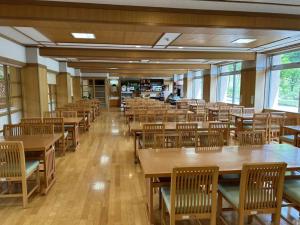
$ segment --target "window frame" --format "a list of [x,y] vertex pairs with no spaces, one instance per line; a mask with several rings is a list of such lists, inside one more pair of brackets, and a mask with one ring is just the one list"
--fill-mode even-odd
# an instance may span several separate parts
[[286,63],[275,65],[273,65],[273,58],[277,56],[293,52],[299,52],[300,50],[300,49],[296,49],[294,50],[281,52],[268,55],[267,60],[267,69],[266,73],[265,96],[265,101],[264,105],[266,109],[268,109],[282,111],[293,113],[300,113],[300,89],[299,92],[298,107],[298,111],[296,112],[278,109],[272,108],[271,105],[271,93],[272,89],[271,87],[272,79],[271,79],[273,70],[274,71],[280,71],[290,69],[300,69],[300,61],[298,62]]
[[[233,63],[223,64],[219,66],[218,65],[217,72],[218,76],[217,81],[217,87],[218,85],[217,92],[217,97],[218,101],[221,101],[220,91],[221,81],[221,77],[228,76],[233,76],[233,86],[232,97],[231,102],[227,102],[225,103],[233,104],[237,104],[239,105],[241,100],[240,97],[240,92],[239,95],[239,102],[237,103],[235,103],[235,98],[237,90],[236,84],[237,78],[237,76],[241,76],[242,66],[241,66],[239,70],[237,64],[243,63],[241,62],[235,62]],[[229,65],[233,65],[233,70],[228,72],[222,72],[222,68]]]

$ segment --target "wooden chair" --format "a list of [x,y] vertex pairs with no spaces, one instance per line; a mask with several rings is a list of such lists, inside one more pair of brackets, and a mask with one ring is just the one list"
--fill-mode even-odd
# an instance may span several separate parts
[[223,122],[229,122],[230,118],[229,109],[220,109],[217,114],[217,120]]
[[155,135],[160,134],[164,135],[165,129],[165,128],[164,124],[154,124],[148,123],[150,124],[143,124],[142,141],[141,145],[143,149],[148,148],[155,148],[156,146],[155,139]]
[[188,110],[189,108],[188,101],[177,101],[176,104],[176,108],[179,109],[183,109]]
[[62,152],[62,155],[65,155],[65,151],[67,150],[68,146],[68,133],[69,132],[65,131],[64,124],[64,119],[62,118],[43,118],[44,124],[49,124],[53,126],[54,127],[54,131],[55,133],[59,133],[61,134],[61,138],[59,140],[56,144],[56,150],[58,150]]
[[255,113],[253,119],[252,130],[255,131],[261,131],[265,132],[268,143],[270,142],[269,129],[269,113]]
[[5,126],[4,124],[3,131],[3,136],[5,137],[9,137],[20,136],[24,135],[24,125],[18,124],[6,124]]
[[170,225],[175,225],[175,222],[179,220],[196,219],[210,219],[210,225],[216,225],[217,205],[217,191],[219,168],[214,166],[210,167],[197,167],[175,168],[173,170],[171,178],[171,188],[167,187],[161,187],[162,199],[161,221],[162,225],[166,225],[165,215],[167,210],[170,216]]
[[58,111],[51,111],[53,112],[46,111],[45,113],[44,111],[43,117],[50,118],[60,117],[60,113],[62,112]]
[[43,123],[43,119],[42,118],[38,118],[38,117],[36,118],[22,118],[21,120],[21,124],[41,124]]
[[197,136],[196,151],[200,152],[211,151],[220,150],[224,144],[223,134],[220,132],[198,132]]
[[206,114],[204,110],[203,112],[199,112],[193,113],[188,114],[188,122],[205,122],[206,120]]
[[186,122],[187,120],[187,114],[188,116],[187,110],[177,110],[175,115],[176,119],[176,122]]
[[278,141],[279,143],[279,139],[282,132],[283,127],[285,123],[286,113],[284,112],[270,112],[269,123],[269,131],[270,141]]
[[243,114],[245,114],[250,115],[255,113],[255,109],[253,108],[243,108]]
[[178,123],[180,124],[176,124],[176,129],[179,136],[179,143],[180,147],[196,147],[197,135],[198,124],[196,123]]
[[264,131],[241,131],[243,132],[239,132],[237,136],[238,136],[239,145],[244,146],[261,145],[267,144],[266,143],[266,136]]
[[166,133],[166,132],[163,134],[155,134],[155,148],[178,148],[179,146],[179,135],[174,133]]
[[24,129],[28,131],[30,135],[34,135],[47,134],[54,134],[54,126],[51,124],[25,124],[24,127]]
[[66,118],[77,118],[77,111],[62,111],[61,113],[61,117]]
[[227,144],[229,143],[230,135],[230,124],[227,122],[226,122],[213,121],[209,122],[209,132],[219,132],[223,134],[223,138],[225,143]]
[[[7,183],[7,189],[0,192],[0,198],[15,197],[23,197],[23,208],[27,207],[29,197],[36,191],[39,191],[40,187],[39,166],[39,161],[25,161],[25,156],[23,144],[22,142],[0,142],[0,186],[4,187]],[[19,184],[21,182],[21,193],[12,193],[11,186]],[[31,189],[28,189],[29,178],[31,178],[31,181],[34,185],[30,185]],[[32,181],[32,175],[35,175],[35,179]]]
[[[296,208],[299,212],[300,208],[300,179],[290,179],[286,177],[286,179],[284,185],[284,191],[283,195],[284,201],[288,202],[290,207]],[[289,220],[289,224],[293,224],[293,222]],[[288,221],[288,220],[286,217],[285,219]]]
[[176,114],[176,110],[167,110],[165,116],[165,122],[176,122],[177,119]]
[[[295,140],[295,136],[294,134],[289,132],[287,129],[283,128],[280,135],[279,139],[279,143],[286,143],[291,144],[296,146],[300,146],[300,138],[298,135],[298,140]],[[285,122],[284,126],[299,125],[300,125],[300,117],[296,115],[291,116],[290,114],[285,120]]]
[[[248,222],[251,222],[253,215],[260,214],[273,214],[273,224],[278,225],[280,224],[280,219],[282,199],[285,172],[287,164],[285,163],[266,163],[262,164],[257,163],[245,164],[244,163],[241,176],[240,186],[229,183],[220,184],[219,187],[218,203],[220,216],[221,216],[222,206],[222,197],[238,212],[238,225],[244,225],[244,216],[250,216]],[[220,218],[224,220],[224,217],[217,217]]]

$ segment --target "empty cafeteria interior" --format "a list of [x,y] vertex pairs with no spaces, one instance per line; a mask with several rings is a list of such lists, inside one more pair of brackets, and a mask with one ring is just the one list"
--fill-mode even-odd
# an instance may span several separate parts
[[2,0],[0,4],[0,225],[179,225],[272,224],[279,225],[300,224],[300,0],[278,0],[151,0],[43,0]]

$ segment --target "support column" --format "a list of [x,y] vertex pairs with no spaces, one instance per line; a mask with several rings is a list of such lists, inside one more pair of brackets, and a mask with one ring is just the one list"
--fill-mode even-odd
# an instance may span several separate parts
[[38,64],[39,48],[26,48],[27,65],[22,68],[21,73],[22,86],[23,104],[24,117],[42,117],[44,112],[48,111],[48,94],[47,71],[47,67],[42,65]]
[[188,79],[187,74],[184,74],[183,81],[183,93],[182,94],[183,98],[187,98],[188,96]]
[[203,73],[203,98],[206,102],[210,102],[210,83],[211,81],[210,70],[204,70]]
[[215,65],[211,65],[210,76],[210,97],[209,102],[216,102],[217,100],[217,96],[218,90],[217,91],[218,84],[217,86],[218,82],[216,81],[218,81],[217,77],[218,73],[218,67]]
[[60,62],[59,68],[60,66],[60,72],[57,76],[57,107],[63,107],[64,105],[72,102],[71,89],[72,84],[72,80],[71,76],[67,71],[67,63],[65,62]]
[[81,99],[82,98],[81,89],[81,74],[80,70],[76,70],[75,72],[75,76],[73,77],[72,77],[73,93],[73,101],[75,102]]

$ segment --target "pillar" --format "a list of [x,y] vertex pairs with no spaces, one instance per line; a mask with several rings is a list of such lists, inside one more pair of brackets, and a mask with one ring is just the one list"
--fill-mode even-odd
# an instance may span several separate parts
[[57,76],[57,107],[62,107],[67,104],[72,102],[72,87],[71,89],[72,83],[72,78],[67,69],[67,63],[65,62],[60,62],[59,69],[60,71],[58,75]]

